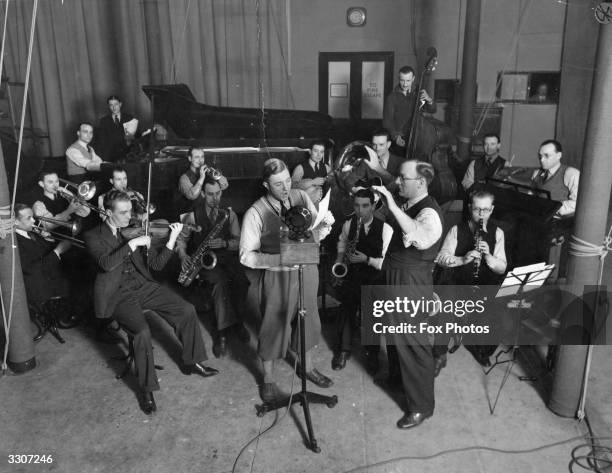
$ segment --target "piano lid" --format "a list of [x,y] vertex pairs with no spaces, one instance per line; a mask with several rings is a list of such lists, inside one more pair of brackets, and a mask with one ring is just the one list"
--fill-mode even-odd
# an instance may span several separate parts
[[150,85],[141,87],[145,94],[154,101],[154,120],[171,128],[179,139],[199,142],[209,146],[297,146],[303,148],[316,139],[329,140],[332,136],[332,120],[330,116],[319,112],[311,111],[276,109],[245,108],[212,106],[197,102],[187,85],[183,84],[174,85]]

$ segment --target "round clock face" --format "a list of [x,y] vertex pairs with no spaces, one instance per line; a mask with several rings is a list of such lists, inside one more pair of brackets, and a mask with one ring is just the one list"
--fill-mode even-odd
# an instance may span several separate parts
[[366,14],[365,9],[361,8],[352,8],[347,11],[347,21],[350,26],[364,26],[366,19]]

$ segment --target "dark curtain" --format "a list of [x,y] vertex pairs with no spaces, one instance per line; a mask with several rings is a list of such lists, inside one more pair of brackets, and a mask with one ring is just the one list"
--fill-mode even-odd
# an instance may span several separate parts
[[[186,83],[198,101],[213,105],[250,107],[285,108],[289,106],[289,87],[284,60],[287,44],[285,0],[63,0],[41,0],[39,4],[30,85],[30,106],[33,126],[49,132],[50,155],[59,156],[76,137],[76,125],[81,121],[97,121],[107,110],[105,99],[109,94],[121,95],[125,111],[136,115],[142,123],[149,123],[150,103],[139,87],[148,84]],[[12,82],[23,82],[25,78],[28,40],[33,0],[10,0],[5,71]],[[3,13],[6,1],[0,3]]]

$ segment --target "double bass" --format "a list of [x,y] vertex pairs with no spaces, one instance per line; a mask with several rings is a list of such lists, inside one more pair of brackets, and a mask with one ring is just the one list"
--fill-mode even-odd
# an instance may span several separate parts
[[417,159],[429,162],[434,166],[436,176],[430,185],[429,192],[441,203],[455,198],[457,194],[458,184],[455,176],[448,163],[448,157],[447,153],[451,146],[455,142],[455,138],[450,127],[445,123],[425,115],[422,110],[423,104],[420,99],[420,91],[423,89],[425,78],[429,76],[438,64],[436,48],[430,47],[427,51],[428,57],[420,76],[415,101],[409,134],[406,147],[406,158],[411,159]]

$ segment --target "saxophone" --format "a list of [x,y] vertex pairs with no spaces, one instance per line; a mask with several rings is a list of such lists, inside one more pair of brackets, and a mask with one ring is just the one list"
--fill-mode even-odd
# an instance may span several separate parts
[[363,224],[362,218],[358,218],[357,227],[354,237],[348,241],[346,246],[342,262],[338,262],[333,265],[331,271],[334,277],[340,279],[346,277],[348,270],[348,264],[350,264],[349,258],[355,253],[357,246],[359,242],[359,237]]
[[189,264],[186,268],[181,270],[178,278],[178,282],[185,287],[189,286],[197,276],[201,269],[205,269],[209,270],[214,268],[217,262],[217,258],[214,252],[209,249],[211,241],[217,237],[230,215],[231,207],[226,210],[219,209],[219,212],[223,214],[223,218],[217,222],[200,244],[192,256]]
[[[480,218],[474,236],[474,241],[475,249],[478,249],[482,240],[482,234],[484,230],[484,222],[482,218]],[[482,253],[481,257],[474,260],[473,265],[473,282],[478,285],[479,280],[479,276],[480,268],[482,260]]]

